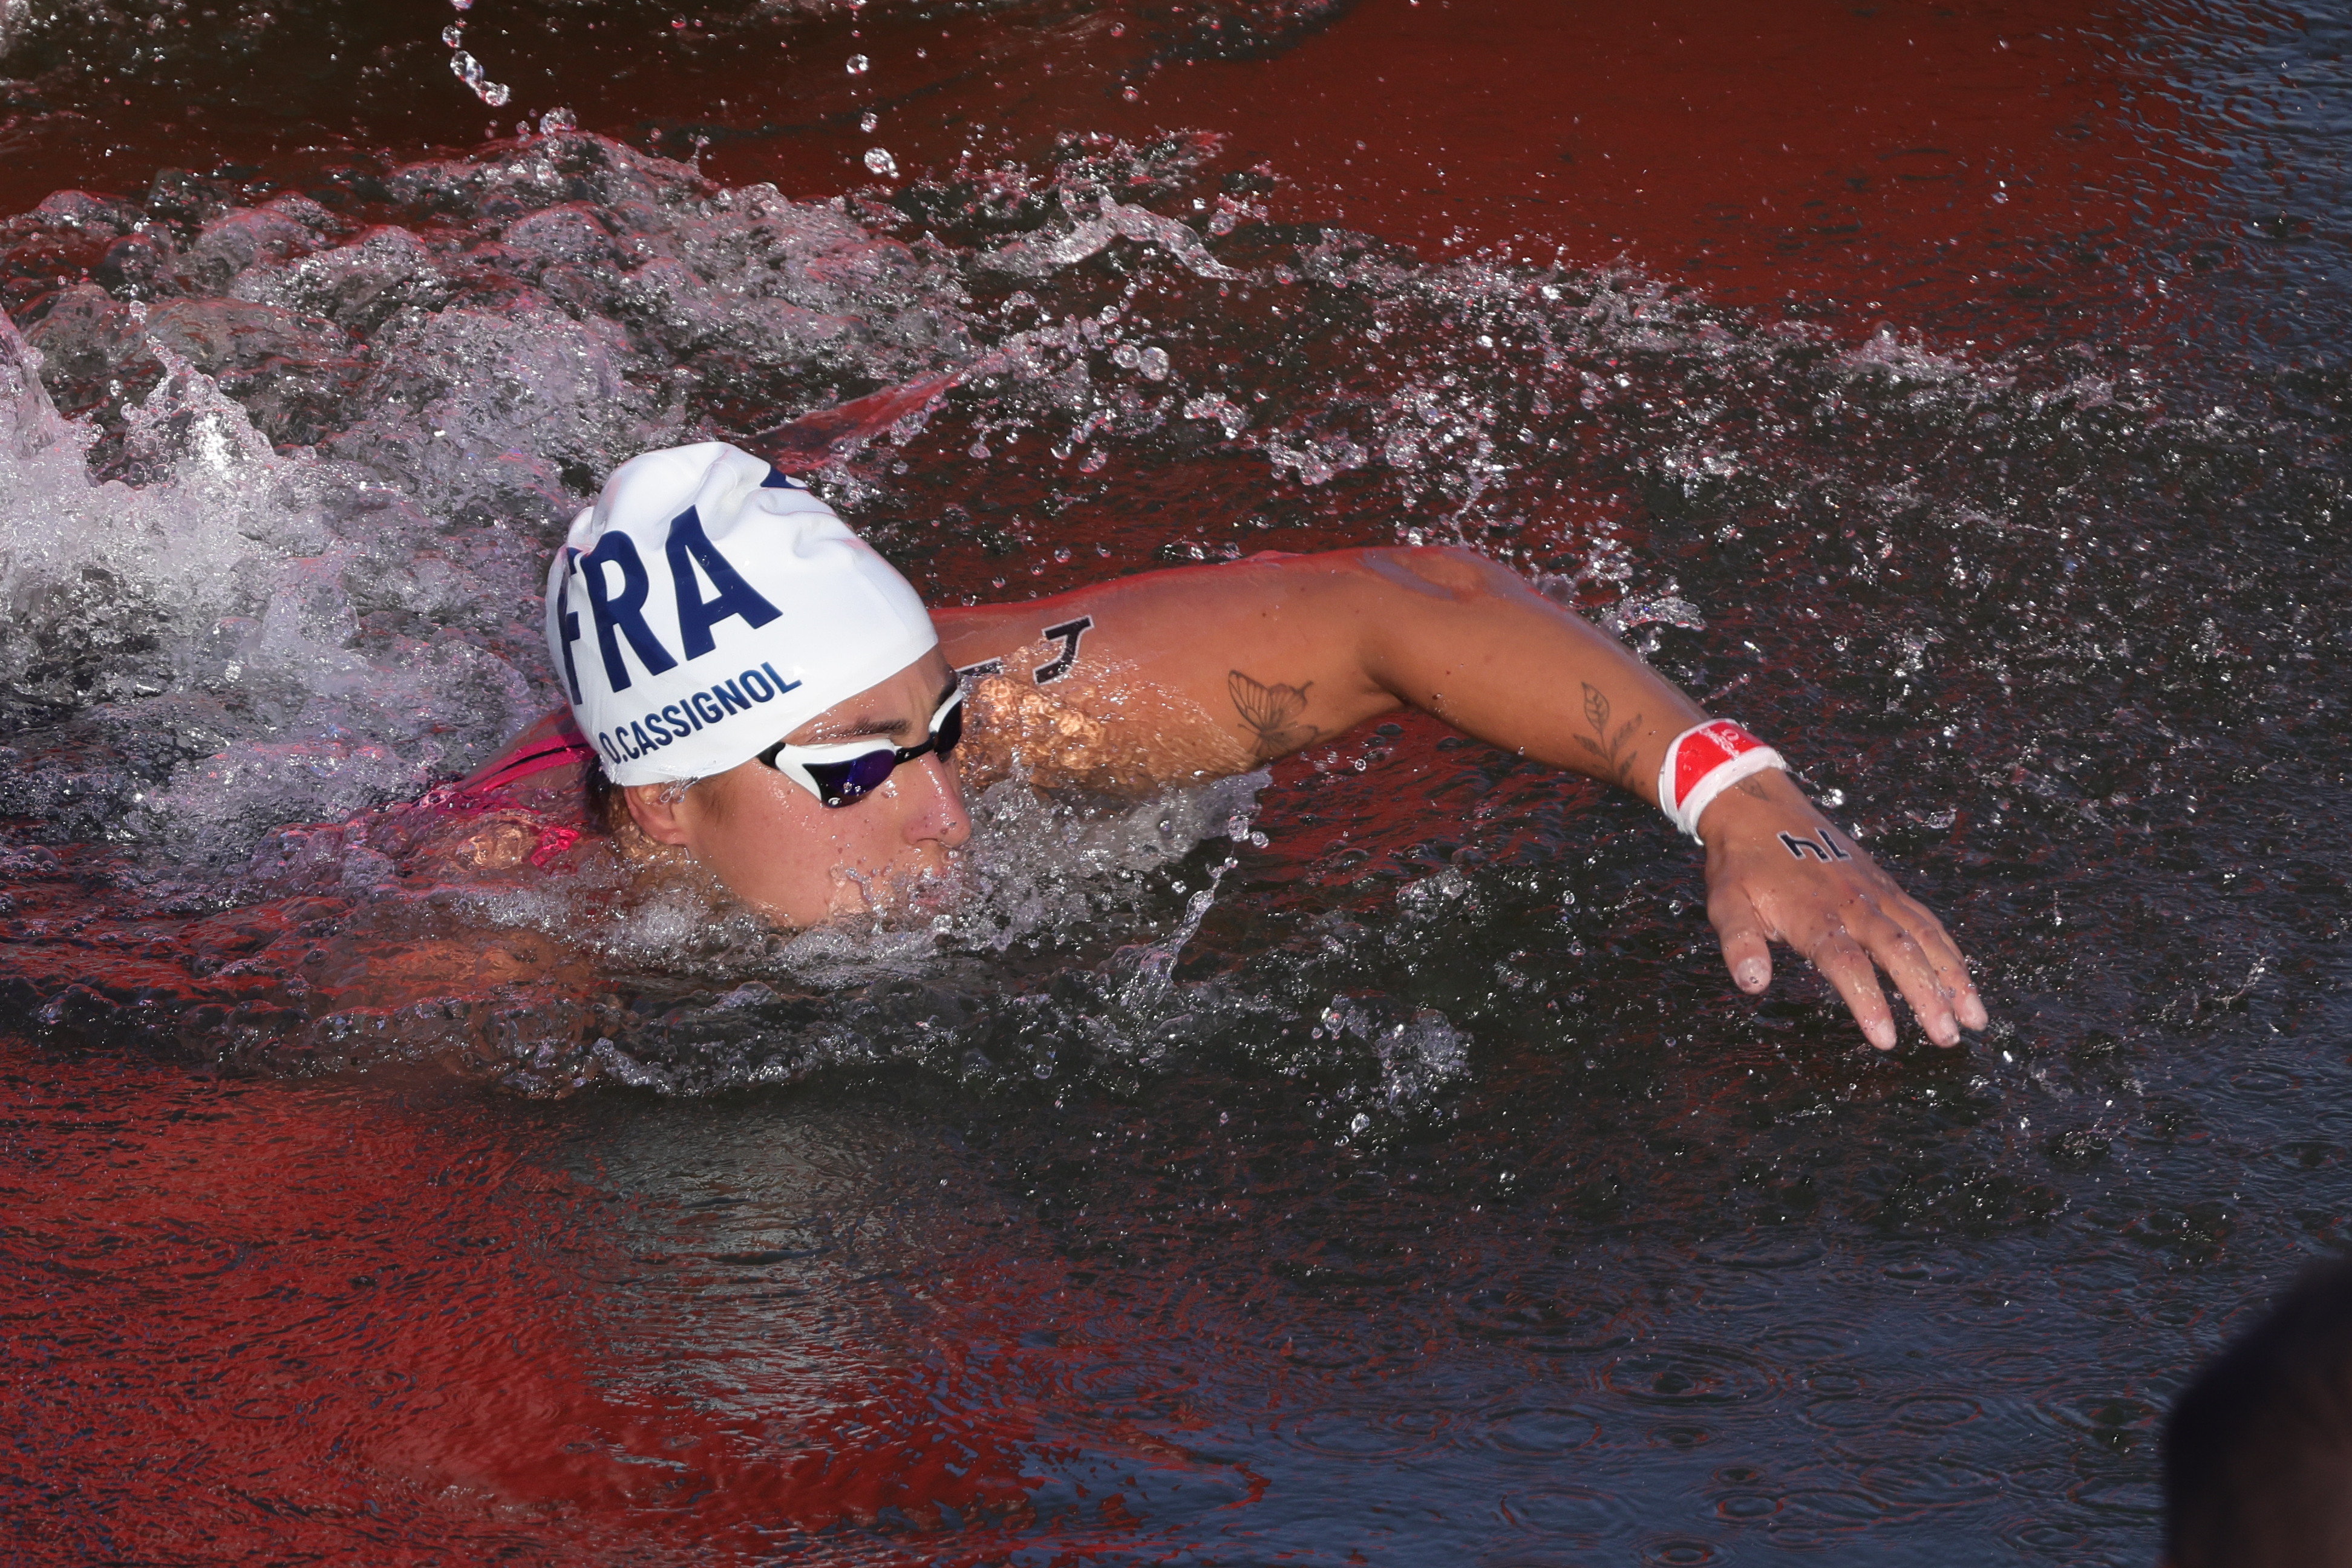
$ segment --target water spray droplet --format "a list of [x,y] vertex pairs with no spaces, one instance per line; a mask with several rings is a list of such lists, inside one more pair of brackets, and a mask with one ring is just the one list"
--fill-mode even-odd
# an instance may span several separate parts
[[871,133],[878,127],[879,116],[876,111],[869,110],[862,115],[858,124],[862,132]]
[[848,58],[845,68],[848,74],[855,76],[866,74],[869,68],[868,57],[858,53]]
[[450,62],[452,70],[484,103],[494,108],[502,107],[509,101],[510,90],[507,85],[488,79],[486,70],[468,52],[459,48],[453,55]]
[[894,157],[886,148],[877,147],[868,150],[864,155],[864,163],[868,170],[877,174],[887,178],[896,176],[898,172]]

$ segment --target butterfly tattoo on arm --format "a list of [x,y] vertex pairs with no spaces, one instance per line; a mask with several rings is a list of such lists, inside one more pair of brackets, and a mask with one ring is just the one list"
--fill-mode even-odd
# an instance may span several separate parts
[[1228,679],[1229,693],[1245,730],[1249,731],[1257,760],[1270,761],[1311,743],[1323,732],[1319,726],[1300,721],[1313,681],[1297,687],[1286,684],[1265,685],[1238,670],[1231,670]]

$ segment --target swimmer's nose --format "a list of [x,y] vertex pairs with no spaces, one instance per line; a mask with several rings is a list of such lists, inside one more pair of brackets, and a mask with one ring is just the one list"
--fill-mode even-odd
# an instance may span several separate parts
[[[936,842],[950,850],[962,846],[971,836],[971,824],[954,764],[934,754],[919,758],[912,768],[919,770],[918,780],[908,780],[908,795],[909,809],[904,826],[908,843]],[[902,766],[899,776],[914,770]]]

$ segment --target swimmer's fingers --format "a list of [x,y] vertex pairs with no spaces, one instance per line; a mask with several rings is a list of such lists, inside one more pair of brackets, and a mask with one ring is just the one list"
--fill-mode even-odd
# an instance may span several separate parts
[[[1786,936],[1838,990],[1872,1045],[1889,1050],[1896,1041],[1893,1015],[1876,975],[1881,968],[1893,979],[1929,1037],[1941,1045],[1956,1044],[1959,1031],[1928,955],[1898,923],[1888,918],[1866,893],[1852,895],[1842,914],[1822,911],[1796,921]],[[1781,932],[1763,916],[1743,886],[1734,880],[1709,894],[1709,912],[1734,982],[1751,995],[1763,990],[1770,979],[1769,938]]]
[[1890,884],[1881,900],[1891,915],[1900,922],[1926,954],[1939,984],[1947,995],[1958,1023],[1965,1028],[1978,1031],[1987,1026],[1990,1017],[1960,951],[1933,912]]
[[1772,931],[1759,916],[1754,901],[1742,887],[1733,884],[1710,890],[1707,905],[1709,918],[1717,933],[1725,963],[1737,985],[1749,994],[1759,994],[1769,985],[1772,971],[1769,941]]
[[[1872,1045],[1885,1050],[1895,1044],[1895,1024],[1878,973],[1893,981],[1925,1032],[1940,1047],[1958,1044],[1962,1018],[1937,953],[1914,935],[1910,920],[1898,918],[1883,901],[1903,898],[1876,868],[1864,862],[1852,868],[1819,868],[1794,888],[1778,882],[1752,894],[1746,878],[1724,877],[1710,892],[1708,909],[1735,983],[1752,994],[1763,989],[1770,978],[1769,942],[1778,938],[1801,952],[1839,993]],[[1955,967],[1959,956],[1926,910],[1914,905],[1900,911],[1919,921],[1921,929],[1938,940]],[[1869,889],[1872,881],[1885,884],[1877,893]]]
[[1843,923],[1897,987],[1924,1031],[1937,1046],[1951,1047],[1959,1043],[1960,1030],[1951,994],[1930,954],[1906,926],[1870,893],[1858,893],[1841,912]]
[[1822,922],[1810,939],[1793,943],[1838,992],[1872,1046],[1881,1050],[1891,1050],[1897,1041],[1894,1019],[1870,955],[1842,921],[1832,918]]
[[1986,1013],[1957,947],[1934,915],[1899,889],[1857,844],[1828,825],[1781,774],[1769,773],[1718,798],[1701,825],[1707,851],[1708,910],[1735,982],[1751,994],[1763,989],[1770,975],[1769,943],[1784,942],[1807,958],[1834,986],[1873,1045],[1884,1050],[1895,1043],[1894,1020],[1878,974],[1890,978],[1929,1037],[1941,1046],[1958,1045],[1962,1028],[1984,1027]]

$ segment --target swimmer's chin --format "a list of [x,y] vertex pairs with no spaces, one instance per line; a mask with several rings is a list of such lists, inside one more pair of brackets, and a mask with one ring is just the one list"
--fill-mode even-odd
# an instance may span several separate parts
[[655,844],[634,833],[625,846],[641,888],[665,883],[690,888],[709,903],[714,917],[746,916],[781,933],[835,928],[862,931],[916,928],[966,908],[977,890],[961,849],[933,849],[900,865],[872,871],[837,867],[808,900],[768,900],[734,888],[683,847]]
[[938,859],[872,873],[843,868],[834,873],[825,911],[813,918],[775,906],[744,901],[744,906],[775,930],[792,931],[840,928],[858,931],[921,929],[943,915],[953,915],[967,907],[976,892],[976,883],[959,852],[947,851]]

